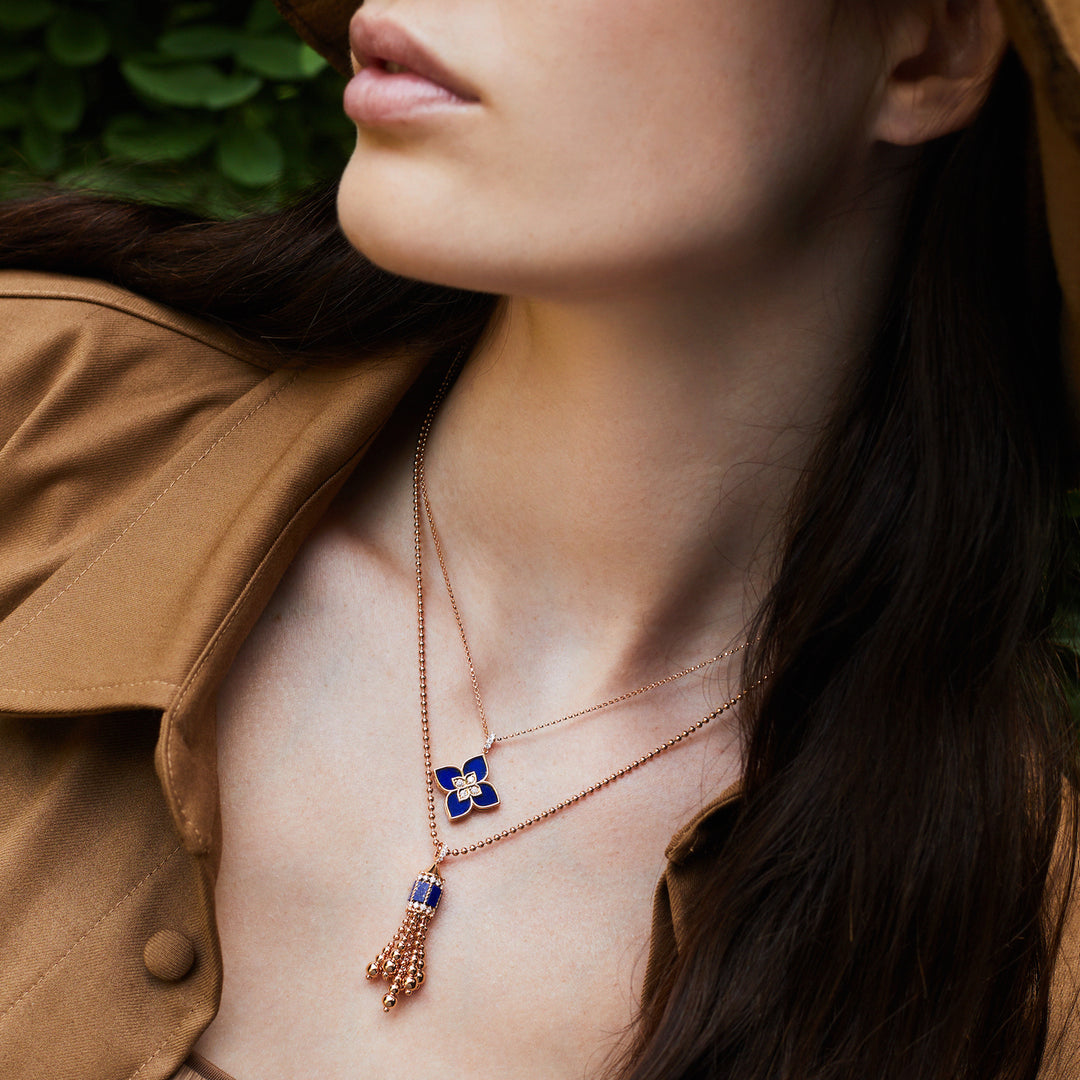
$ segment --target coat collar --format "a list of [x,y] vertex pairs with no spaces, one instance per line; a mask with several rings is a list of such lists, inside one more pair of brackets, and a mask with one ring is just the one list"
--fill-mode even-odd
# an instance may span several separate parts
[[343,368],[274,371],[215,418],[192,443],[146,480],[122,516],[108,525],[91,548],[74,555],[0,624],[0,711],[19,714],[98,713],[122,709],[170,709],[187,694],[205,656],[244,635],[305,535],[418,374],[420,361],[400,359]]
[[[25,716],[89,715],[144,710],[162,719],[155,764],[176,825],[190,852],[214,852],[218,827],[214,698],[220,681],[302,542],[425,366],[421,359],[394,358],[342,368],[271,371],[214,418],[164,466],[134,485],[135,496],[90,546],[73,555],[0,624],[0,712]],[[738,797],[737,785],[723,793],[674,836],[667,854],[676,864],[690,857],[712,814]]]
[[118,517],[56,571],[0,623],[0,712],[31,717],[149,710],[163,717],[155,762],[174,818],[190,850],[209,851],[217,820],[214,725],[211,718],[215,688],[303,540],[418,375],[424,362],[402,357],[330,369],[283,370],[269,373],[210,421],[199,435],[150,476],[127,478],[136,494]]

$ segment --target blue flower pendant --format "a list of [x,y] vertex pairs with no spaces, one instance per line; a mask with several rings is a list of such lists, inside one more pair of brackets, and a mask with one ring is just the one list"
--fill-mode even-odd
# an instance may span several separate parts
[[498,807],[500,799],[495,788],[487,779],[488,769],[485,755],[481,754],[467,760],[460,769],[452,766],[437,767],[433,772],[439,788],[446,793],[445,808],[448,819],[454,822],[462,819],[474,809],[486,810]]

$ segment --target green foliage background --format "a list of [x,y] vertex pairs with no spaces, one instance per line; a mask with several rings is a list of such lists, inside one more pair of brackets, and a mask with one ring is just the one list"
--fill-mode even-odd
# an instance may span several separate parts
[[269,0],[187,0],[153,3],[142,0],[0,0],[0,198],[15,194],[29,182],[43,180],[176,205],[223,217],[275,207],[312,182],[340,174],[355,134],[341,110],[342,77],[299,41]]

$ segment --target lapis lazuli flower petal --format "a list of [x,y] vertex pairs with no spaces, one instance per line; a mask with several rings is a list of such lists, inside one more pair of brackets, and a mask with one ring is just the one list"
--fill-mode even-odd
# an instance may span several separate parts
[[454,791],[456,786],[456,781],[462,780],[462,770],[451,766],[444,766],[435,768],[435,777],[440,787],[445,791]]
[[499,797],[493,785],[486,780],[488,768],[485,756],[481,754],[470,759],[459,769],[452,766],[444,766],[434,769],[434,775],[439,787],[447,793],[445,804],[446,813],[451,822],[461,819],[473,809],[489,809],[500,805]]
[[478,755],[466,761],[461,771],[462,775],[467,775],[475,772],[476,782],[486,780],[488,773],[488,769],[486,758],[482,755]]
[[485,809],[499,805],[499,798],[495,788],[491,783],[485,781],[479,783],[479,793],[472,796],[472,800],[477,807]]
[[446,811],[451,821],[458,819],[469,813],[473,806],[473,800],[467,795],[463,798],[455,791],[450,791],[446,797]]

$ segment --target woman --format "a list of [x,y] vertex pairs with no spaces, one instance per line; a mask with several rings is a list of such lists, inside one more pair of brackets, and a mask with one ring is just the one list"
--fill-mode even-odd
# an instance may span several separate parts
[[493,1073],[503,1077],[995,1078],[1068,1076],[1077,1044],[1068,899],[1073,857],[1073,750],[1048,624],[1058,593],[1067,438],[1053,265],[1040,230],[1039,177],[1026,167],[1029,98],[1010,34],[1036,77],[1049,211],[1062,285],[1071,290],[1068,112],[1070,4],[1000,13],[990,1],[867,4],[585,0],[551,5],[369,0],[356,13],[331,3],[281,5],[309,40],[358,71],[344,98],[359,139],[337,197],[342,232],[379,270],[341,244],[324,198],[265,221],[203,226],[163,212],[63,197],[17,205],[0,217],[7,333],[1,646],[7,935],[0,1026],[6,1076],[166,1078],[187,1067],[239,1079]]

